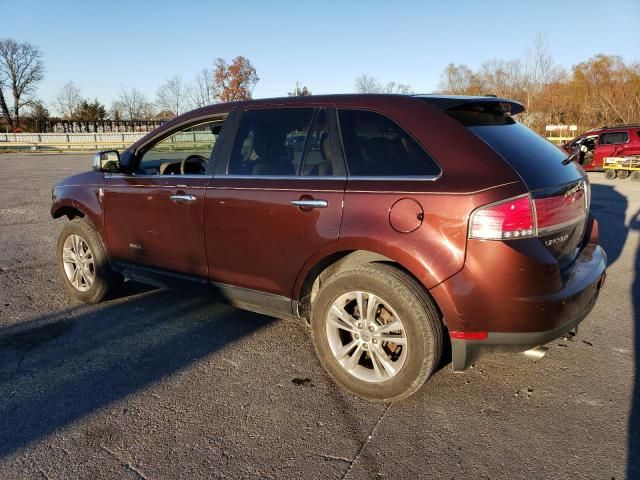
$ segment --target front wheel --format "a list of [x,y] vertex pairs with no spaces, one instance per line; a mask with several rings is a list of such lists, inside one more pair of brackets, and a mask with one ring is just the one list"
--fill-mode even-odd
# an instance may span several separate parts
[[442,346],[442,322],[435,306],[423,287],[408,274],[394,267],[384,264],[369,264],[333,275],[320,290],[312,308],[312,334],[317,354],[324,368],[335,381],[351,393],[370,400],[385,401],[395,401],[408,397],[422,386],[439,362]]
[[616,178],[616,171],[611,169],[607,169],[606,171],[605,169],[605,177],[610,180],[612,180]]
[[59,237],[57,245],[57,255],[58,265],[65,287],[74,298],[86,303],[99,303],[122,282],[122,277],[111,270],[105,250],[98,234],[90,223],[81,218],[70,221],[65,225]]

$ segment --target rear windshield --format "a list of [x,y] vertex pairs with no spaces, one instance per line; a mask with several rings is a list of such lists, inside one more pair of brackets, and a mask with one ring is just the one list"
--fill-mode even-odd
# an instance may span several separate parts
[[531,190],[567,183],[581,178],[585,174],[575,161],[563,166],[563,162],[567,157],[567,153],[504,113],[483,109],[481,110],[448,110],[447,113],[460,122],[491,147],[513,167]]

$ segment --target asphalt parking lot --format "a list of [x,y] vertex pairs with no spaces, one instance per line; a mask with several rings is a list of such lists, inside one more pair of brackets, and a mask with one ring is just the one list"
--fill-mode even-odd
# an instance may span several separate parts
[[585,478],[604,479],[640,476],[640,183],[605,180],[601,174],[591,174],[593,211],[599,220],[601,239],[609,257],[608,279],[595,308],[574,339],[554,341],[546,357],[536,363],[520,355],[487,355],[466,373],[454,374],[445,364],[425,386],[407,401],[388,405],[364,402],[341,391],[319,367],[305,326],[210,303],[209,299],[128,284],[121,297],[93,307],[72,302],[58,278],[53,247],[64,220],[54,221],[49,216],[50,189],[58,178],[90,168],[91,155],[26,155],[0,154],[0,478],[123,478],[142,479],[189,478]]

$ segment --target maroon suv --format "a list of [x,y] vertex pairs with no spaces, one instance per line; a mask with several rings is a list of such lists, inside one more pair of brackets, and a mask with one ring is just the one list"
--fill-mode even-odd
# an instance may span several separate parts
[[351,392],[372,400],[398,400],[418,390],[439,363],[444,342],[451,342],[453,370],[464,370],[485,350],[504,349],[522,351],[541,345],[575,328],[591,311],[605,277],[606,255],[598,243],[598,224],[589,213],[590,187],[583,170],[562,151],[511,118],[524,109],[516,102],[500,98],[385,95],[337,95],[264,100],[213,105],[176,117],[122,152],[99,152],[92,171],[66,178],[53,188],[52,216],[70,218],[59,239],[56,253],[64,284],[76,299],[93,303],[103,299],[126,278],[154,285],[206,290],[222,301],[267,315],[299,318],[309,323],[318,356],[329,375]]

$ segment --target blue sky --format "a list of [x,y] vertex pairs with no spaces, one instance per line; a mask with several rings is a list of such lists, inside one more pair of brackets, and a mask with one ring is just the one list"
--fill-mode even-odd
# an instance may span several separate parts
[[556,63],[567,67],[601,53],[620,55],[627,61],[640,61],[640,0],[574,1],[465,1],[304,1],[153,1],[54,1],[0,0],[0,38],[7,37],[36,44],[43,50],[47,76],[39,88],[39,97],[48,102],[65,82],[72,80],[81,87],[83,95],[110,104],[122,85],[140,89],[153,101],[158,85],[176,73],[188,82],[204,67],[211,66],[216,56],[231,60],[235,55],[244,55],[252,61],[261,79],[254,91],[254,97],[281,96],[292,90],[297,80],[314,93],[337,93],[353,91],[354,78],[365,73],[386,82],[392,80],[409,84],[415,92],[430,92],[437,88],[441,72],[448,63],[464,63],[474,68],[489,59],[523,57],[537,32],[545,33]]

